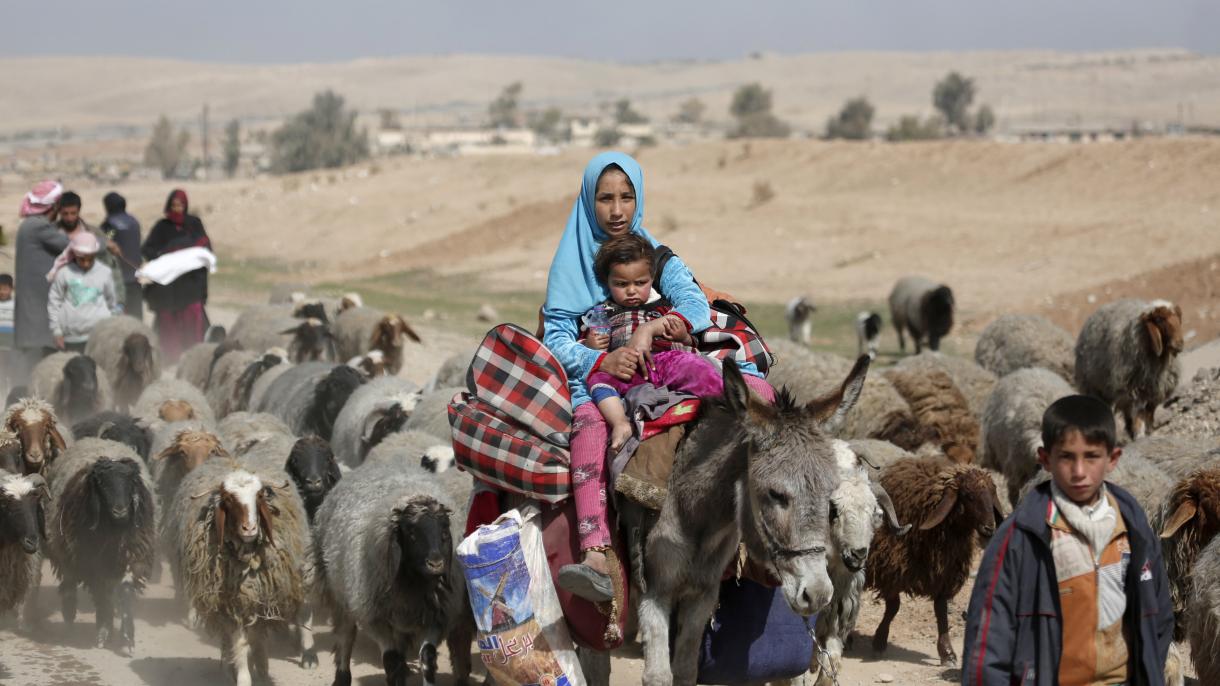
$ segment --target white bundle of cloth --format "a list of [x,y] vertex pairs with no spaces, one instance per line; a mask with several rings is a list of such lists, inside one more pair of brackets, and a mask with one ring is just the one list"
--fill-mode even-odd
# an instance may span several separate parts
[[159,285],[167,285],[172,283],[184,274],[202,268],[207,268],[211,274],[217,271],[217,258],[209,249],[201,247],[192,247],[166,254],[158,258],[145,263],[135,274],[140,283],[155,283]]

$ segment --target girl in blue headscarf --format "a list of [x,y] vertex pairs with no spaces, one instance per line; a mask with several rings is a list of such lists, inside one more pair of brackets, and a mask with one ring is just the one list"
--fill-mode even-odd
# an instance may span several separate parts
[[[594,273],[594,257],[604,240],[632,232],[645,238],[655,247],[658,243],[643,226],[644,188],[642,168],[631,156],[617,152],[606,152],[593,158],[585,169],[582,185],[550,269],[544,310],[544,342],[565,367],[575,409],[571,443],[571,470],[580,546],[583,552],[583,564],[564,567],[558,576],[561,587],[593,601],[605,601],[614,597],[605,555],[611,541],[607,513],[607,483],[605,463],[608,441],[607,425],[589,395],[586,381],[593,371],[602,371],[627,381],[638,371],[647,379],[647,364],[652,346],[651,335],[642,328],[626,345],[608,353],[585,346],[580,339],[581,317],[595,305],[607,300],[609,293]],[[667,316],[678,318],[692,334],[711,326],[709,304],[686,265],[676,255],[667,262],[657,281],[658,289],[674,307]],[[749,384],[770,400],[774,394],[764,380],[746,377]]]

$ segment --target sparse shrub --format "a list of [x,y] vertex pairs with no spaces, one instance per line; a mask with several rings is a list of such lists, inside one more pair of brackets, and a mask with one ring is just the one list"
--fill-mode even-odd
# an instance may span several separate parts
[[753,197],[752,206],[756,207],[764,204],[775,198],[775,192],[770,182],[765,180],[758,180],[753,185]]
[[519,126],[521,122],[521,115],[519,107],[519,101],[523,88],[522,82],[517,81],[505,87],[498,97],[488,106],[489,125],[494,128],[510,128]]
[[984,104],[979,107],[974,117],[974,132],[980,135],[984,135],[990,132],[994,128],[996,121],[995,114],[989,105]]
[[938,112],[943,116],[949,128],[956,133],[965,133],[971,129],[971,119],[969,113],[969,109],[975,94],[975,87],[973,79],[965,77],[956,72],[952,72],[935,85],[933,93],[933,103]]
[[380,124],[379,127],[382,130],[389,130],[394,131],[401,130],[402,128],[398,112],[388,108],[384,108],[379,111]]
[[367,132],[362,129],[358,131],[355,126],[356,112],[344,108],[344,97],[329,90],[315,95],[311,109],[298,113],[272,135],[272,169],[279,173],[295,172],[321,168],[335,168],[366,159],[369,154]]
[[145,165],[159,169],[165,179],[173,178],[176,174],[185,157],[185,151],[190,138],[189,134],[185,129],[175,132],[171,123],[165,115],[161,115],[153,130],[150,140],[146,147],[144,154]]
[[886,140],[894,142],[937,139],[941,137],[942,124],[936,117],[921,121],[918,116],[910,115],[903,115],[898,122],[890,126],[886,133]]
[[673,117],[673,121],[678,123],[695,124],[701,123],[704,114],[706,110],[706,106],[699,98],[691,98],[680,104],[678,113]]
[[737,120],[737,125],[729,136],[737,138],[784,138],[790,134],[790,127],[771,113],[772,103],[772,94],[757,82],[740,87],[736,92],[730,106],[730,112]]
[[826,130],[826,138],[833,139],[864,140],[871,137],[871,125],[875,109],[868,99],[862,96],[847,101],[836,116],[828,120]]
[[615,119],[618,124],[640,124],[648,122],[648,118],[632,108],[630,99],[624,98],[617,101],[615,105]]
[[618,144],[622,137],[620,131],[616,128],[602,128],[597,131],[594,136],[594,143],[597,147],[606,148],[612,147]]
[[240,123],[237,119],[233,119],[225,126],[225,138],[223,148],[224,161],[223,165],[226,175],[230,177],[234,176],[240,161],[241,144],[240,139]]
[[566,132],[562,126],[562,111],[556,107],[551,107],[541,112],[532,112],[529,116],[529,126],[538,136],[548,140],[554,141],[566,138]]

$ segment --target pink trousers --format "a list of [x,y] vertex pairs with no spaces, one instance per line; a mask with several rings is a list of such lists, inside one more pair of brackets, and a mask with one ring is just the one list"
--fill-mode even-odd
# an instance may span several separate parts
[[[608,442],[608,428],[595,403],[588,402],[575,409],[571,445],[571,468],[579,541],[582,550],[610,545],[610,528],[607,514],[608,500],[608,489],[606,457]],[[747,386],[767,402],[774,403],[775,391],[764,379],[743,374]]]

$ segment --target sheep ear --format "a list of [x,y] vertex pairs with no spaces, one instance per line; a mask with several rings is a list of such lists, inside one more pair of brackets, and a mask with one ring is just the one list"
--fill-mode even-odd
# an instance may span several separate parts
[[1197,511],[1197,506],[1195,502],[1191,497],[1182,502],[1164,524],[1160,533],[1160,538],[1167,539],[1173,537],[1178,531],[1182,527],[1194,517]]
[[86,502],[86,512],[89,522],[88,529],[92,530],[96,529],[100,519],[100,504],[96,488],[89,486]]
[[52,445],[56,450],[55,458],[61,452],[66,451],[67,448],[65,440],[55,425],[51,425],[49,428],[49,434]]
[[152,459],[156,461],[164,460],[168,458],[176,452],[178,447],[176,443],[173,443],[165,448],[157,454],[152,456]]
[[223,548],[225,535],[226,513],[221,497],[214,497],[212,501],[212,506],[214,510],[214,532],[218,548]]
[[398,316],[397,321],[405,334],[412,340],[417,343],[421,343],[422,342],[419,336],[405,320],[402,316]]
[[870,482],[870,488],[886,515],[887,522],[890,529],[896,536],[903,536],[911,529],[911,524],[900,525],[892,500],[880,483],[876,482]]
[[300,327],[300,325],[279,332],[280,335],[293,335],[297,333]]
[[866,354],[858,358],[849,374],[837,390],[808,404],[806,408],[820,424],[824,432],[833,433],[839,428],[847,414],[857,402],[862,392],[871,359]]
[[929,530],[941,524],[955,505],[958,495],[956,488],[949,488],[937,507],[920,525],[920,530]]
[[267,500],[269,493],[269,488],[264,493],[259,496],[257,500],[257,511],[260,527],[269,544],[274,547],[275,543],[272,528],[272,516],[271,507]]
[[389,567],[389,578],[394,579],[397,575],[403,554],[401,543],[398,533],[398,527],[403,514],[401,509],[397,508],[393,510],[389,519],[389,527],[388,536],[390,537],[388,561]]
[[1147,333],[1155,356],[1160,358],[1164,349],[1164,343],[1160,327],[1146,315],[1141,318]]

